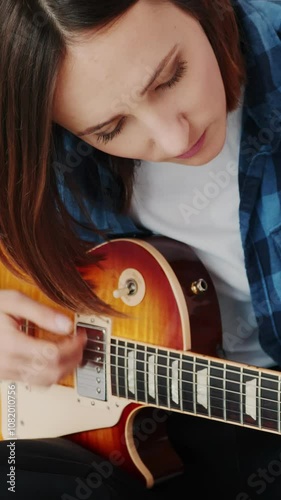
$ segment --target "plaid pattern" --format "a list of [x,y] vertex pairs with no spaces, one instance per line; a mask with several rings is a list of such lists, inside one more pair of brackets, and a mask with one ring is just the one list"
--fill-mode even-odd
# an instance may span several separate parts
[[[232,0],[238,19],[248,70],[248,81],[245,89],[239,170],[240,208],[240,222],[241,236],[245,257],[245,264],[249,281],[253,305],[260,331],[260,342],[266,352],[281,366],[281,144],[281,0]],[[101,229],[106,229],[111,237],[129,233],[140,236],[144,235],[129,218],[117,214],[112,201],[118,197],[118,190],[108,170],[104,168],[106,157],[93,149],[93,154],[83,160],[79,167],[73,172],[85,194],[85,200],[93,222]],[[72,198],[70,193],[63,185],[63,176],[59,176],[61,194],[70,212],[79,220],[83,220],[82,214]],[[91,160],[91,169],[96,167],[97,183],[97,192],[95,197],[87,191],[87,166]],[[65,132],[65,149],[78,150],[78,139]],[[86,239],[92,238],[87,231],[79,229],[80,236]]]
[[249,0],[234,2],[241,29],[246,55],[248,80],[245,94],[239,168],[240,212],[240,228],[245,257],[245,263],[250,286],[253,305],[259,327],[261,346],[280,366],[281,362],[281,143],[281,1]]

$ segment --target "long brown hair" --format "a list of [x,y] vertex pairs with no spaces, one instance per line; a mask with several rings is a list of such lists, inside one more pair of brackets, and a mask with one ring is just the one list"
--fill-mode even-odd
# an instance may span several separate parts
[[[94,245],[79,238],[75,230],[74,221],[62,202],[57,185],[57,174],[53,166],[56,159],[63,156],[63,147],[64,130],[52,122],[52,106],[58,73],[69,44],[76,36],[91,30],[105,29],[133,6],[138,0],[0,0],[0,31],[1,35],[0,58],[0,233],[1,240],[0,258],[12,271],[27,276],[52,299],[74,311],[78,310],[102,312],[109,312],[108,307],[95,296],[93,285],[86,282],[77,269],[83,264],[97,263],[87,251]],[[245,71],[243,57],[241,53],[239,32],[234,11],[229,0],[169,0],[199,20],[209,39],[219,63],[226,91],[228,111],[235,110],[239,101],[241,85],[245,80]],[[110,168],[120,187],[119,211],[125,211],[130,201],[134,176],[134,160],[112,157],[109,163],[104,156],[105,168]],[[100,230],[92,225],[93,238]],[[95,178],[91,178],[94,194]],[[77,198],[77,203],[83,206],[83,201]],[[153,0],[159,2],[168,0]]]

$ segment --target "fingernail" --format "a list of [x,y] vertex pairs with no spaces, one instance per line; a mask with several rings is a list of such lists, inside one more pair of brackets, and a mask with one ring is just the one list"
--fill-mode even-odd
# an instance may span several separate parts
[[69,333],[73,327],[73,323],[70,319],[63,315],[57,314],[55,318],[56,325],[59,331],[60,331],[64,333]]

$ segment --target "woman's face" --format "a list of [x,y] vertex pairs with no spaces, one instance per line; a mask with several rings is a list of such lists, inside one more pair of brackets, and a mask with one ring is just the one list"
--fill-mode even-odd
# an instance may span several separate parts
[[[75,42],[69,49],[58,79],[54,105],[53,120],[96,148],[114,156],[158,162],[172,162],[195,166],[202,165],[210,161],[219,154],[225,142],[227,109],[225,91],[219,67],[214,52],[200,24],[190,16],[169,2],[140,0],[112,27]],[[192,148],[203,135],[200,148]],[[177,158],[190,150],[188,158]],[[157,69],[157,77],[151,81]]]

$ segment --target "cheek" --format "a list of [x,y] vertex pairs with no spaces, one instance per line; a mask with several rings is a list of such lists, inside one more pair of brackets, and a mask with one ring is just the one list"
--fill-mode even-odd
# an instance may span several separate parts
[[224,85],[219,66],[214,55],[213,60],[209,62],[209,66],[206,65],[206,72],[204,80],[205,91],[205,95],[208,96],[210,103],[209,105],[213,108],[220,109],[224,109],[226,105],[226,98]]
[[226,100],[225,91],[223,82],[219,66],[214,53],[210,46],[201,53],[199,57],[194,60],[193,83],[194,92],[195,92],[200,102],[200,106],[205,107],[205,110],[220,110],[224,108]]

